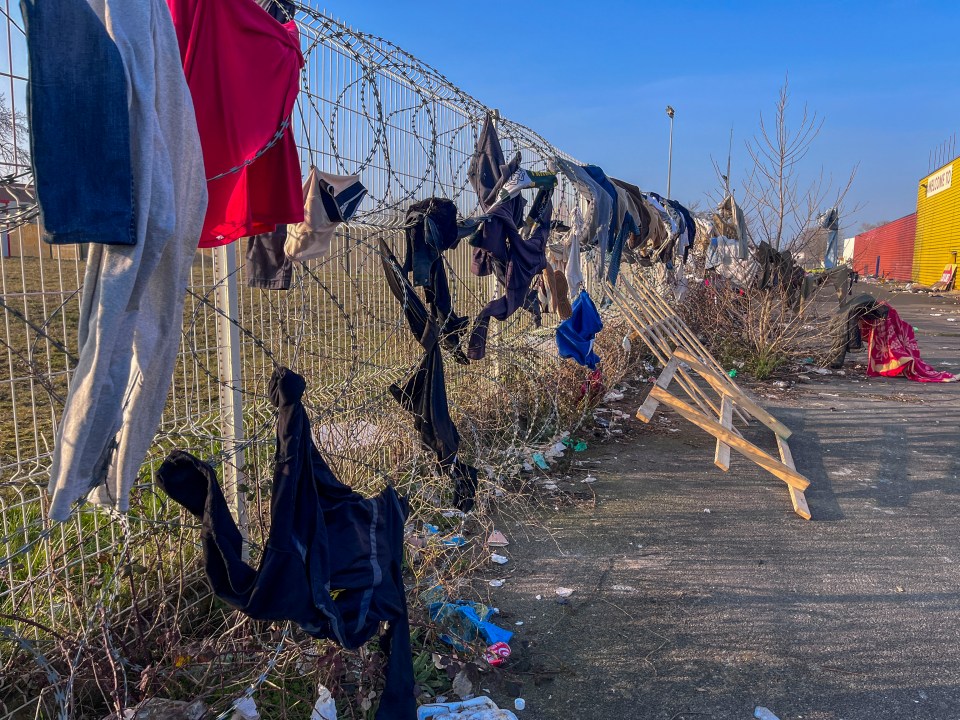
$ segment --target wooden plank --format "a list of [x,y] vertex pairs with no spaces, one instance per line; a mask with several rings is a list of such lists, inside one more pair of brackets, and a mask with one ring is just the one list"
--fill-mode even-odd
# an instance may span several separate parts
[[[718,438],[716,447],[715,458],[715,465],[725,471],[729,471],[730,457],[730,446]],[[733,405],[732,400],[729,396],[724,395],[721,402],[720,423],[723,427],[729,430],[733,430],[732,423],[732,409]]]
[[[666,366],[672,356],[673,349],[667,339],[653,331],[645,332],[638,332],[643,325],[643,319],[638,316],[636,309],[627,302],[619,291],[617,287],[608,283],[608,287],[615,306],[624,311],[627,320],[654,355],[659,363]],[[715,414],[719,413],[719,406],[712,402],[707,394],[682,370],[676,380],[688,396],[695,401],[702,411]],[[644,418],[638,415],[640,419]]]
[[777,435],[785,439],[789,438],[792,433],[789,429],[768,412],[751,399],[737,386],[730,386],[717,376],[715,372],[686,350],[678,348],[674,354],[697,372],[720,394],[733,396],[734,401]]
[[[679,367],[679,360],[674,356],[666,365],[655,383],[655,387],[659,387],[666,391],[674,377]],[[651,391],[637,412],[636,417],[644,422],[649,423],[657,409],[659,403],[653,395],[651,387]]]
[[[796,514],[805,519],[810,520],[812,515],[806,500],[804,493],[788,485],[788,490],[793,507]],[[776,438],[779,452],[782,462],[789,467],[795,469],[794,461],[792,457],[792,453],[785,439],[778,436]]]
[[789,485],[801,491],[809,487],[809,481],[799,473],[724,427],[716,420],[701,413],[695,408],[673,396],[669,392],[654,385],[650,392],[658,401],[668,405],[688,420],[708,432]]

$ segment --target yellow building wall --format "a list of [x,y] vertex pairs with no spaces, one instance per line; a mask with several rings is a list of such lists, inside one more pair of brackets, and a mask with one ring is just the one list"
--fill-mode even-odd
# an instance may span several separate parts
[[[917,223],[913,265],[913,279],[923,285],[930,285],[939,281],[945,266],[955,261],[954,252],[960,253],[960,158],[957,158],[921,180],[918,187],[917,206]],[[949,187],[928,197],[928,188],[930,180],[948,168],[957,171],[953,176]]]

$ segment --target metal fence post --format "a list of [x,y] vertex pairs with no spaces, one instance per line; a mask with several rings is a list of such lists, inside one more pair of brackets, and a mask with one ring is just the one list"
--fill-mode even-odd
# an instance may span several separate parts
[[[248,532],[248,520],[244,495],[245,475],[243,409],[241,388],[243,379],[239,325],[239,311],[236,242],[216,248],[213,253],[214,278],[216,283],[215,300],[217,309],[216,326],[222,444],[222,452],[225,458],[223,465],[223,480],[225,495],[245,540]],[[249,552],[245,541],[244,557]]]

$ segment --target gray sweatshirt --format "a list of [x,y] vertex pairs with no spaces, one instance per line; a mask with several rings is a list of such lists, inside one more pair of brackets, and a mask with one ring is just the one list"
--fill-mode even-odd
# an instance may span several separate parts
[[202,154],[193,106],[180,61],[179,47],[165,0],[87,0],[119,48],[127,75],[134,201],[137,245],[130,246],[91,244],[86,268],[79,320],[79,362],[72,377],[67,402],[59,424],[49,486],[51,520],[67,520],[73,505],[89,494],[92,501],[125,513],[129,506],[129,493],[151,444],[164,408],[179,347],[185,291],[206,210],[207,196]]

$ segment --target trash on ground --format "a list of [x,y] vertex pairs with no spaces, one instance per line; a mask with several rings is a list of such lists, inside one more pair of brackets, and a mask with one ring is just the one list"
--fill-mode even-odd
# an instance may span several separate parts
[[711,509],[707,508],[706,507],[703,511],[704,513],[709,514],[711,513]]
[[260,720],[260,715],[256,703],[252,697],[242,697],[234,702],[233,709],[233,714],[230,720]]
[[456,702],[440,702],[420,706],[417,711],[417,720],[517,720],[516,715],[511,711],[499,708],[489,697],[481,696],[466,701]]
[[[206,704],[200,700],[190,702],[153,697],[146,700],[135,707],[125,709],[122,716],[122,720],[201,720],[208,717],[209,710]],[[116,720],[117,714],[111,714],[104,720]]]
[[514,702],[515,708],[517,710],[525,710],[525,700],[522,698],[516,698]]
[[573,594],[574,590],[573,589],[561,586],[556,588],[555,593],[560,597],[569,597]]
[[501,587],[503,586],[505,581],[501,579],[492,579],[494,580],[490,580],[488,584],[492,587]]
[[613,402],[623,400],[625,396],[624,393],[616,390],[611,390],[606,393],[603,399],[604,402]]
[[754,713],[754,717],[758,720],[779,720],[779,718],[771,711],[767,708],[762,706],[756,706]]
[[589,474],[580,482],[583,483],[587,483],[587,484],[596,482],[597,478],[594,476],[590,474]]
[[543,470],[548,470],[550,466],[549,465],[544,457],[543,453],[534,453],[532,458],[537,467]]
[[448,547],[459,547],[465,545],[467,541],[462,535],[456,534],[442,540],[441,544]]
[[502,532],[494,530],[487,539],[486,544],[489,547],[505,547],[509,545],[509,542]]
[[820,375],[828,375],[832,374],[832,370],[825,368],[811,368],[811,371],[816,373]]
[[563,440],[563,444],[572,449],[576,452],[582,452],[587,450],[588,446],[585,440],[578,439],[567,438]]
[[484,653],[484,658],[489,665],[496,667],[502,666],[511,654],[511,648],[506,642],[498,642],[489,646]]
[[737,375],[737,369],[734,368],[729,370],[727,374],[730,376],[728,377],[735,378]]
[[622,347],[625,352],[629,353],[632,348],[632,344],[629,335],[625,335],[622,341]]
[[318,698],[311,713],[310,720],[337,720],[337,713],[336,704],[328,688],[321,684],[318,690]]
[[496,609],[480,603],[462,601],[453,601],[432,603],[428,608],[430,619],[447,630],[440,635],[440,639],[460,651],[466,650],[467,646],[482,639],[491,645],[500,642],[508,643],[514,634],[489,622],[490,618],[496,613]]
[[496,553],[491,554],[491,561],[497,564],[502,565],[509,563],[509,558],[505,556]]
[[451,691],[462,699],[470,699],[474,694],[474,690],[475,684],[467,667],[462,667],[452,680]]

